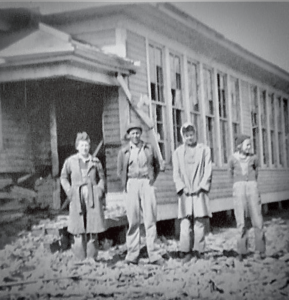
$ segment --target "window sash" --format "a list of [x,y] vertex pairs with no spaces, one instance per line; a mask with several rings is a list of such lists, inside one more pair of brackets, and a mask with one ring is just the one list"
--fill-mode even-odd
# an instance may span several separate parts
[[221,143],[221,160],[222,164],[226,164],[228,161],[228,126],[228,122],[224,119],[220,119],[220,125]]
[[196,131],[197,139],[199,140],[200,129],[201,127],[201,117],[200,113],[191,112],[190,114],[191,116],[191,121],[194,125],[196,129]]
[[183,112],[182,110],[175,108],[172,109],[173,125],[174,145],[175,149],[180,145],[183,143],[182,138],[180,130],[181,130],[183,115],[182,117]]
[[227,117],[227,107],[225,89],[225,75],[222,75],[218,73],[217,76],[218,95],[219,113],[220,118],[226,119]]
[[190,111],[193,112],[198,112],[200,111],[198,93],[198,82],[197,65],[189,61],[188,60],[187,66],[188,64],[188,81],[189,95],[189,99]]
[[275,134],[274,130],[272,130],[270,131],[271,141],[271,161],[272,165],[275,165],[276,163],[276,158],[275,143]]
[[230,85],[231,83],[231,90],[230,88],[231,94],[231,99],[232,115],[232,119],[233,123],[240,123],[240,102],[239,87],[238,80],[234,78],[231,78]]
[[211,151],[211,157],[213,164],[215,161],[215,155],[216,155],[215,151],[215,147],[216,143],[215,138],[216,134],[214,133],[216,132],[215,127],[215,120],[214,118],[210,116],[206,116],[206,128],[207,144]]

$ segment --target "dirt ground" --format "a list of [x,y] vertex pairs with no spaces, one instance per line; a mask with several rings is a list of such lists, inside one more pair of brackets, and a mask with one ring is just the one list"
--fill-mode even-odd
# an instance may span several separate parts
[[145,236],[141,239],[142,245],[141,258],[138,266],[127,266],[124,262],[126,251],[126,244],[115,244],[103,235],[97,262],[88,259],[80,263],[75,261],[71,250],[51,252],[46,240],[53,237],[40,235],[36,236],[27,231],[34,224],[45,218],[54,217],[43,211],[27,215],[9,224],[2,224],[0,229],[1,241],[0,260],[0,299],[82,299],[224,299],[250,299],[255,300],[264,299],[289,299],[289,200],[283,204],[283,209],[279,210],[277,204],[270,204],[268,213],[264,217],[264,223],[267,245],[266,250],[267,258],[263,260],[258,259],[254,253],[254,236],[252,227],[249,232],[249,245],[250,255],[243,262],[239,262],[236,256],[236,230],[234,218],[228,218],[225,213],[214,214],[211,220],[211,227],[206,239],[206,254],[205,259],[199,260],[194,259],[184,265],[177,257],[178,240],[174,235],[173,221],[159,222],[158,227],[158,243],[159,251],[168,259],[163,267],[150,265],[148,259],[145,247]]

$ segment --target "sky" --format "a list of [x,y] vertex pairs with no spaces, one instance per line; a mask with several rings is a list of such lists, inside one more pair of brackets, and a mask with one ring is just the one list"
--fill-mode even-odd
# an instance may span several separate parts
[[[242,46],[242,47],[289,72],[289,2],[259,2],[251,2],[247,1],[243,2],[232,1],[228,2],[193,2],[171,2],[179,8],[203,23],[212,28],[220,33],[226,38]],[[76,10],[80,7],[87,7],[99,5],[100,1],[90,2],[76,2],[61,1],[47,2],[33,1],[27,2],[23,1],[19,2],[5,2],[0,0],[0,8],[11,7],[39,7],[41,13],[46,14],[66,10]],[[113,5],[112,1],[108,1]]]

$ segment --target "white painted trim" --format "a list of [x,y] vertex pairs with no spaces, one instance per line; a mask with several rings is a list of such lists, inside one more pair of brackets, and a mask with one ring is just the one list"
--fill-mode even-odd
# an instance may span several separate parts
[[115,77],[110,76],[103,73],[98,72],[91,70],[85,69],[85,67],[79,66],[70,65],[66,62],[58,62],[60,63],[47,64],[28,66],[21,66],[13,68],[6,68],[1,70],[0,75],[0,82],[20,81],[25,80],[33,80],[49,78],[61,77],[65,77],[77,80],[93,83],[100,84],[117,86],[119,85]]

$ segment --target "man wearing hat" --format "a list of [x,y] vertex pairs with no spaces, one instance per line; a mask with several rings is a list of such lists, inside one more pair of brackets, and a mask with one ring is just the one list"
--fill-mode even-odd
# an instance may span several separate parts
[[126,237],[127,251],[126,262],[129,264],[138,264],[140,249],[140,235],[141,213],[142,211],[146,235],[147,252],[151,263],[159,265],[163,264],[163,259],[158,252],[155,244],[157,236],[156,225],[156,217],[157,211],[155,194],[153,185],[160,171],[160,167],[158,159],[154,150],[150,144],[146,143],[141,140],[142,130],[142,126],[138,123],[129,123],[127,130],[127,135],[129,142],[121,148],[118,155],[117,170],[125,195],[125,205],[129,226]]
[[263,227],[263,220],[261,210],[261,201],[257,183],[258,173],[258,161],[257,156],[251,153],[251,145],[250,136],[239,134],[236,139],[236,152],[229,158],[229,171],[233,186],[234,212],[239,233],[237,244],[239,255],[239,259],[242,261],[244,257],[248,254],[248,231],[246,218],[250,216],[252,224],[254,228],[255,238],[255,250],[259,259],[265,259],[265,237]]

